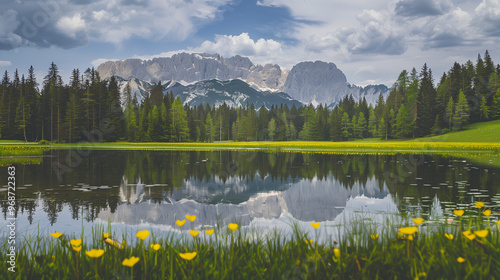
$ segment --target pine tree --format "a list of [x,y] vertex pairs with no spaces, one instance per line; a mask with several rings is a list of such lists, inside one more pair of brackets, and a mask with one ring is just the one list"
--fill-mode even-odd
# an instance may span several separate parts
[[364,138],[367,128],[367,124],[365,116],[363,112],[360,112],[359,115],[357,123],[357,130],[359,130],[355,133],[357,134],[359,138]]
[[369,114],[368,127],[368,132],[369,136],[373,137],[377,137],[378,136],[377,129],[377,122],[373,108],[370,106]]
[[341,121],[342,133],[342,137],[346,140],[348,140],[352,135],[350,131],[350,124],[349,115],[345,112],[344,111]]
[[216,136],[216,132],[212,117],[211,116],[210,111],[207,115],[205,122],[205,124],[207,131],[208,138],[209,142],[213,142]]
[[449,130],[452,130],[453,124],[454,109],[455,105],[452,97],[450,97],[447,105],[445,111],[445,116],[446,122],[450,123],[449,124]]
[[358,138],[360,138],[359,133],[357,115],[353,115],[353,116],[350,123],[350,129],[351,133],[355,139]]
[[388,133],[387,126],[388,126],[384,118],[383,117],[380,119],[379,128],[379,134],[381,135],[381,139],[387,140],[388,138]]
[[396,119],[396,137],[399,138],[406,138],[410,136],[412,131],[412,128],[411,117],[409,113],[404,104],[403,103],[399,109]]
[[73,71],[72,82],[69,91],[69,99],[66,108],[67,108],[65,117],[64,118],[64,127],[67,133],[66,138],[68,142],[72,142],[76,141],[80,139],[83,128],[83,111],[81,97],[80,93],[81,89],[81,85],[79,81],[79,71],[75,70]]
[[493,103],[491,109],[490,117],[493,119],[499,119],[500,117],[500,88],[498,89],[497,90],[495,96],[494,94]]
[[15,119],[16,124],[23,134],[25,142],[28,142],[26,134],[27,127],[30,125],[31,114],[31,110],[30,105],[24,92],[25,92],[25,83],[24,74],[22,78],[22,83],[20,89],[20,96],[18,104],[16,111],[16,121]]
[[[110,132],[105,135],[107,141],[115,141],[121,138],[125,137],[125,118],[121,107],[120,100],[120,91],[116,79],[113,75],[110,79],[107,90],[108,94],[106,103],[109,105],[106,108],[105,116],[110,122],[109,127],[105,130],[110,130]],[[155,132],[159,135],[160,133],[159,128],[155,128]],[[154,123],[159,125],[159,120]]]
[[389,112],[389,125],[387,129],[391,132],[389,134],[391,138],[395,137],[396,135],[397,130],[396,125],[396,116],[393,108]]
[[480,108],[480,116],[482,121],[484,121],[488,120],[489,116],[489,106],[487,104],[487,99],[488,98],[484,97],[481,99]]
[[268,126],[269,136],[271,141],[275,140],[274,139],[275,134],[276,130],[276,122],[274,118],[273,118],[269,121]]
[[458,130],[462,130],[465,125],[468,121],[469,117],[469,110],[468,103],[463,92],[464,91],[460,91],[458,100],[455,107],[454,122],[456,128],[457,126]]
[[417,132],[417,136],[422,136],[429,135],[434,122],[435,115],[434,114],[434,109],[436,94],[433,83],[432,72],[429,68],[428,70],[426,63],[424,65],[421,72],[421,76],[420,85],[417,98],[417,117],[416,122]]
[[182,104],[180,97],[177,97],[174,102],[170,111],[170,115],[172,116],[171,133],[171,137],[172,141],[180,142],[185,141],[189,138],[189,133],[187,121],[187,114]]

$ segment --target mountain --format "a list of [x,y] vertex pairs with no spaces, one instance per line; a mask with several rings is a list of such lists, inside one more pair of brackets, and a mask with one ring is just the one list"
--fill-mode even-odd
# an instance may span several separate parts
[[119,61],[108,61],[98,66],[98,71],[102,78],[108,78],[112,76],[119,76],[126,80],[135,78],[152,83],[172,80],[184,83],[191,83],[205,80],[216,79],[224,81],[226,80],[241,79],[256,87],[266,90],[277,90],[283,86],[288,72],[287,70],[282,71],[278,65],[273,65],[269,64],[264,66],[254,65],[249,58],[239,56],[239,55],[226,59],[217,54],[193,54],[181,53],[168,57],[154,58],[150,60],[132,59],[127,59]]
[[[114,76],[120,77],[122,90],[128,80],[139,104],[146,97],[152,84],[161,81],[168,81],[169,87],[189,105],[195,105],[201,102],[208,102],[215,105],[225,102],[234,106],[244,105],[247,101],[254,104],[257,108],[261,105],[275,104],[283,99],[294,102],[299,101],[306,104],[327,104],[331,108],[337,104],[345,95],[353,95],[355,100],[366,99],[368,103],[375,104],[380,94],[388,97],[389,89],[384,85],[370,85],[363,87],[349,84],[345,75],[335,64],[319,61],[298,63],[290,71],[273,64],[262,65],[254,65],[248,58],[237,55],[226,59],[217,54],[193,54],[182,53],[167,57],[156,58],[149,60],[131,59],[105,62],[98,67],[98,71],[103,78]],[[266,97],[273,99],[265,102]]]
[[[242,107],[252,103],[257,109],[263,106],[270,109],[272,105],[279,106],[286,103],[290,108],[294,104],[298,107],[303,104],[298,101],[294,100],[288,95],[282,92],[260,91],[252,87],[247,83],[238,79],[223,81],[212,79],[184,85],[178,82],[170,81],[162,85],[164,94],[172,92],[175,97],[179,96],[183,103],[193,107],[199,105],[204,105],[208,103],[211,106],[218,106],[225,103],[231,107]],[[121,89],[121,101],[123,108],[125,105],[125,93],[124,88],[128,82],[131,89],[132,96],[136,98],[138,103],[142,103],[149,94],[149,90],[152,88],[153,84],[134,78],[129,81],[122,78],[117,78]]]
[[225,103],[231,107],[243,107],[247,104],[253,104],[257,109],[263,106],[270,109],[272,105],[279,106],[282,104],[286,104],[290,107],[294,104],[298,107],[303,104],[293,99],[287,94],[282,92],[261,91],[257,90],[244,81],[237,79],[226,81],[221,81],[216,79],[212,79],[188,85],[183,85],[177,82],[170,83],[164,86],[166,92],[173,92],[174,96],[180,96],[183,103],[192,106],[203,105],[207,103],[211,105],[219,106]]
[[287,93],[293,98],[303,102],[325,103],[331,105],[336,105],[345,95],[353,95],[355,100],[359,100],[365,97],[368,103],[375,103],[380,93],[387,96],[390,90],[384,85],[369,85],[365,87],[350,85],[347,81],[346,77],[342,71],[336,67],[335,63],[328,63],[320,61],[314,62],[301,62],[294,66],[288,75],[282,90]]

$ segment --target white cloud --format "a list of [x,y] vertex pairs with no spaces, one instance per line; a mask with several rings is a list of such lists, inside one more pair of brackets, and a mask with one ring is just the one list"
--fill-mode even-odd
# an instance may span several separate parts
[[[48,47],[55,45],[65,48],[71,48],[87,44],[90,40],[120,44],[125,40],[135,37],[157,40],[167,37],[173,40],[183,40],[196,31],[200,25],[217,19],[227,5],[231,4],[238,0],[192,0],[188,1],[176,0],[147,0],[143,1],[133,0],[83,0],[45,1],[38,0],[9,3],[0,3],[0,10],[6,10],[6,12],[0,12],[0,49],[10,49],[19,47],[19,44],[8,48],[2,45],[8,40],[12,41],[13,34],[37,47]],[[22,28],[30,30],[32,36],[23,36]],[[6,7],[13,7],[9,11]]]
[[216,35],[215,41],[206,41],[202,43],[200,47],[196,48],[198,51],[210,53],[218,53],[227,57],[239,54],[240,55],[252,57],[260,57],[265,56],[269,57],[281,53],[281,44],[275,40],[269,39],[268,40],[261,38],[255,41],[249,37],[248,33],[243,33],[237,36],[227,35]]
[[72,38],[76,38],[80,32],[85,32],[86,28],[86,24],[84,20],[82,19],[81,14],[76,14],[72,17],[67,17],[67,16],[60,18],[56,25],[59,30],[68,36]]
[[484,0],[476,7],[475,12],[476,18],[476,22],[480,29],[488,35],[495,36],[500,36],[500,0]]
[[118,44],[132,37],[137,37],[151,39],[160,39],[168,37],[174,40],[183,40],[196,31],[199,24],[216,19],[226,5],[231,4],[235,0],[194,0],[190,1],[168,0],[130,1],[126,2],[126,5],[119,1],[99,0],[88,6],[86,16],[93,21],[89,27],[92,38],[101,41],[109,42]]
[[425,39],[423,41],[425,48],[430,47],[432,48],[460,46],[474,42],[477,38],[470,24],[472,19],[471,15],[459,8],[455,8],[455,9],[446,14],[440,16],[427,21],[414,21],[413,26],[415,35],[420,36]]
[[[172,51],[165,52],[154,55],[137,55],[133,57],[144,60],[150,60],[157,57],[171,57],[172,55],[184,52],[189,53],[207,53],[211,54],[216,53],[226,58],[227,58],[237,55],[248,57],[256,64],[278,63],[281,61],[280,57],[284,56],[284,51],[281,43],[271,39],[266,39],[262,38],[255,40],[251,38],[248,33],[243,33],[239,35],[215,35],[214,41],[205,41],[199,46]],[[111,59],[99,59],[92,62],[93,66],[98,65]]]
[[13,64],[9,61],[0,61],[0,67],[7,67],[12,65]]
[[391,20],[391,19],[379,12],[374,10],[365,10],[356,17],[360,24],[360,27],[345,28],[340,30],[336,35],[339,45],[344,45],[351,53],[370,53],[396,55],[402,54],[406,50],[405,37],[403,33]]
[[21,45],[23,40],[20,36],[13,32],[20,26],[20,22],[17,18],[17,12],[13,10],[7,10],[0,14],[0,50],[5,49],[11,49],[17,47]]
[[411,17],[430,16],[434,16],[443,14],[447,12],[453,5],[447,0],[398,0],[395,4],[395,10],[396,14],[403,16]]

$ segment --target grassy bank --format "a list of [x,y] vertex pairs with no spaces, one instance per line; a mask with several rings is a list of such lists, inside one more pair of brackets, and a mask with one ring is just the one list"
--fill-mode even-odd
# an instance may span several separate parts
[[[500,279],[500,239],[497,222],[489,220],[490,211],[477,204],[465,211],[463,217],[460,210],[454,212],[454,221],[425,221],[416,217],[400,217],[397,224],[389,221],[382,225],[377,225],[363,218],[344,231],[344,238],[319,244],[313,240],[319,236],[307,236],[297,226],[291,226],[294,232],[292,237],[286,238],[277,233],[265,236],[242,233],[236,224],[215,227],[213,231],[187,231],[189,220],[183,230],[177,224],[172,227],[182,230],[182,239],[169,236],[160,238],[150,235],[148,231],[139,231],[136,236],[127,236],[113,233],[110,225],[106,230],[95,226],[91,233],[75,236],[53,233],[49,236],[18,236],[17,243],[16,273],[10,272],[5,253],[0,256],[0,279],[116,279],[226,279],[483,279]],[[311,223],[318,234],[324,225]],[[121,249],[111,244],[116,241],[122,242]],[[4,242],[2,250],[8,253],[8,244]],[[104,231],[111,233],[105,240]]]
[[378,139],[366,139],[355,141],[338,142],[316,141],[298,141],[276,142],[269,141],[259,142],[227,142],[205,143],[148,143],[144,142],[138,143],[124,142],[102,143],[101,142],[39,145],[35,143],[28,144],[22,143],[16,145],[0,143],[0,156],[7,155],[29,154],[39,148],[62,149],[116,149],[131,150],[135,149],[166,150],[257,150],[294,152],[332,153],[345,154],[385,154],[408,153],[433,153],[466,157],[483,156],[498,156],[500,148],[500,120],[470,125],[465,131],[449,133],[445,135],[408,140],[395,140],[385,141]]

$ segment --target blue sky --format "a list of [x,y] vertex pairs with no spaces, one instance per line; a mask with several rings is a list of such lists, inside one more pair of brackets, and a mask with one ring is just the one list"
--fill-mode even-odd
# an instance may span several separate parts
[[355,84],[384,83],[390,86],[402,69],[421,68],[426,61],[435,73],[435,80],[455,62],[465,63],[469,58],[475,62],[477,55],[488,49],[494,61],[500,63],[500,0],[492,0],[306,0],[124,0],[3,0],[0,5],[0,71],[26,73],[30,65],[35,66],[38,82],[42,81],[52,60],[57,64],[66,83],[73,68],[87,69],[107,60],[136,57],[147,59],[158,56],[170,56],[178,51],[218,53],[227,58],[236,54],[247,56],[256,64],[274,63],[289,69],[298,62],[312,60],[332,61],[346,74],[348,81]]

